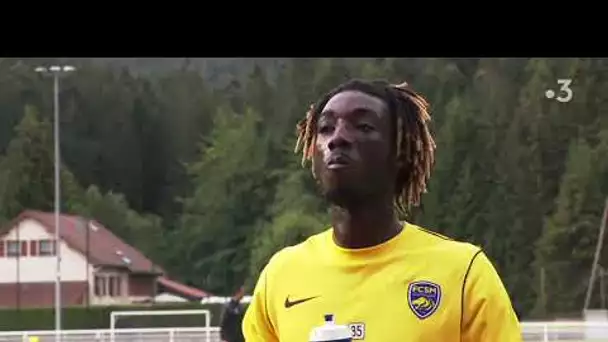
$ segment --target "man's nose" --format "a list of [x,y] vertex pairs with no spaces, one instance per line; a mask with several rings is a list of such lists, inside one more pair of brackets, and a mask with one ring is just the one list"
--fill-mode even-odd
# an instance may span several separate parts
[[352,134],[346,125],[342,124],[336,125],[336,127],[329,141],[328,146],[331,151],[337,148],[347,148],[351,146],[353,142],[352,138]]

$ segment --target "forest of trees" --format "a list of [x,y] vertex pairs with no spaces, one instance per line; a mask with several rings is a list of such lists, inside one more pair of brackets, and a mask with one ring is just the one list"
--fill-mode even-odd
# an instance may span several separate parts
[[[497,266],[522,319],[545,318],[581,313],[608,185],[608,59],[455,59],[389,58],[385,59],[294,59],[271,65],[256,65],[244,76],[227,75],[225,84],[218,85],[187,63],[170,71],[144,74],[99,63],[77,62],[78,71],[61,81],[61,127],[63,211],[97,219],[167,269],[173,277],[213,293],[229,294],[243,282],[252,285],[260,270],[274,252],[328,227],[327,206],[317,197],[309,169],[300,167],[300,156],[293,155],[296,122],[304,116],[309,104],[339,83],[353,77],[387,79],[395,83],[406,80],[430,101],[437,145],[437,161],[428,193],[410,220],[451,237],[481,245]],[[0,223],[6,222],[25,209],[53,210],[53,183],[52,81],[33,71],[34,60],[0,59]],[[545,97],[547,88],[559,93],[558,79],[571,79],[572,100],[564,103]],[[603,307],[599,291],[594,291],[592,306]],[[599,263],[608,266],[608,252]]]

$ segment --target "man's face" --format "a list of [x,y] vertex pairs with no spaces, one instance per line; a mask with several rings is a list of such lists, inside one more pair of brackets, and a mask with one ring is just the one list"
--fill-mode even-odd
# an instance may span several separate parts
[[357,91],[344,91],[332,97],[323,109],[318,120],[316,143],[314,157],[315,173],[324,196],[334,204],[342,206],[357,204],[370,197],[386,196],[387,191],[391,191],[394,178],[393,168],[394,160],[391,154],[391,122],[385,103],[379,98]]

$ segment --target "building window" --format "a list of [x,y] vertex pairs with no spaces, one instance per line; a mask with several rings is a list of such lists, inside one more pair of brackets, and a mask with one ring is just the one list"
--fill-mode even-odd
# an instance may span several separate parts
[[39,243],[38,250],[38,254],[41,256],[50,256],[54,255],[54,245],[53,240],[40,240]]
[[103,297],[118,297],[122,295],[121,286],[121,280],[120,276],[116,275],[95,275],[95,286],[94,290],[96,296]]
[[29,250],[30,256],[37,256],[39,255],[38,242],[39,241],[31,240],[33,241],[29,241]]
[[120,279],[115,276],[111,276],[113,277],[108,277],[109,287],[109,295],[112,297],[120,296],[121,291],[120,290]]
[[106,292],[105,283],[105,277],[97,276],[95,276],[95,295],[98,296],[104,296]]
[[9,257],[16,257],[20,256],[21,252],[21,244],[17,241],[12,241],[8,240],[6,246],[6,255]]

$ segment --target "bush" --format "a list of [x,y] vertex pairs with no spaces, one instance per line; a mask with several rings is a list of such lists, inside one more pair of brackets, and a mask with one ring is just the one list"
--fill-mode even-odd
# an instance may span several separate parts
[[[100,307],[95,306],[87,307],[71,307],[62,309],[62,329],[108,329],[110,325],[110,315],[112,311],[161,310],[183,310],[206,309],[211,311],[211,326],[219,326],[222,304],[184,304],[182,305],[118,306]],[[25,308],[23,309],[6,309],[0,310],[0,330],[5,331],[36,330],[54,330],[54,308]],[[181,315],[177,316],[131,316],[119,318],[116,323],[116,328],[161,327],[192,327],[205,325],[204,316],[200,315]]]

